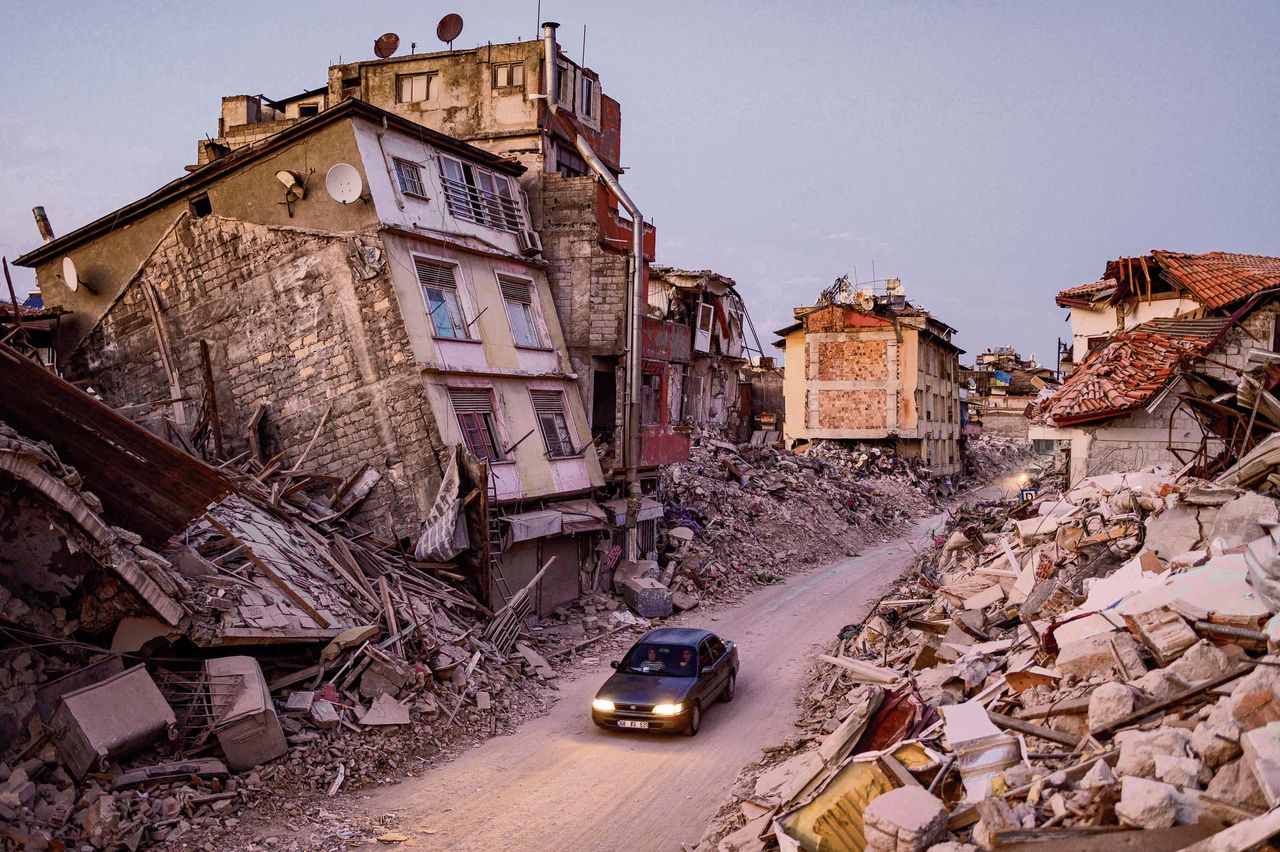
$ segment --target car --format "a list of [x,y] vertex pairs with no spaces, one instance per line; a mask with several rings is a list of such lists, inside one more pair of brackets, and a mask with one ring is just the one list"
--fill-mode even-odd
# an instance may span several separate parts
[[697,735],[706,708],[716,701],[730,702],[734,699],[739,663],[737,648],[732,641],[726,642],[707,630],[688,628],[660,628],[647,633],[622,658],[611,663],[616,672],[600,687],[592,703],[592,718],[595,724],[607,730],[641,730],[667,733],[682,732],[690,736]]

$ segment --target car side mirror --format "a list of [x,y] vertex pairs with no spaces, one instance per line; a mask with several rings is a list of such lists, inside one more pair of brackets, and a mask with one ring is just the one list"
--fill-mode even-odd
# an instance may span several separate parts
[[617,670],[620,666],[620,661],[615,660],[610,662],[610,667]]
[[707,665],[702,667],[701,672],[704,675],[709,673],[713,670],[713,666]]

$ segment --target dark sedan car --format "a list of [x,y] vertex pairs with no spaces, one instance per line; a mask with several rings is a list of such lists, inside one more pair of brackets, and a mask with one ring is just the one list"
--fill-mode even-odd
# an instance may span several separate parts
[[665,732],[681,731],[692,737],[698,732],[705,707],[717,700],[729,702],[734,698],[739,661],[734,642],[725,642],[707,630],[684,628],[662,628],[646,633],[621,661],[611,663],[616,671],[599,690],[592,704],[592,719],[598,726],[612,730],[645,730]]

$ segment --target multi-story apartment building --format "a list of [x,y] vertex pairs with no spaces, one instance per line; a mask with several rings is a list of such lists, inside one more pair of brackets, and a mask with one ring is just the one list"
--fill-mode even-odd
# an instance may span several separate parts
[[261,446],[263,462],[279,453],[283,464],[298,464],[306,447],[305,469],[345,482],[376,483],[361,508],[398,536],[415,538],[440,497],[466,496],[453,470],[459,444],[483,465],[484,490],[467,504],[495,503],[502,516],[471,523],[466,559],[480,593],[500,604],[508,589],[517,589],[552,555],[559,557],[539,588],[538,608],[545,613],[578,595],[580,572],[592,563],[604,513],[587,500],[604,482],[544,262],[526,251],[531,218],[519,185],[524,166],[359,100],[348,99],[308,116],[272,122],[274,133],[230,150],[149,195],[25,254],[17,263],[34,268],[46,307],[60,310],[60,363],[70,377],[89,381],[111,404],[150,404],[156,425],[186,436],[197,419],[216,408],[227,457]]
[[[549,81],[544,73],[546,41],[532,40],[458,50],[395,56],[330,66],[327,86],[279,100],[243,95],[224,98],[217,138],[199,141],[199,163],[211,163],[263,135],[354,98],[526,166],[519,182],[529,201],[531,228],[517,235],[522,253],[546,259],[546,275],[563,328],[570,361],[607,476],[619,461],[628,381],[625,372],[627,297],[631,268],[632,222],[575,144],[578,136],[585,140],[611,175],[620,176],[621,109],[618,103],[603,92],[599,75],[554,48],[556,70]],[[681,396],[684,389],[671,386],[673,363],[679,364],[693,331],[688,325],[674,332],[645,317],[641,344],[644,378],[634,395],[672,400]],[[650,490],[658,466],[687,458],[688,436],[667,406],[659,407],[657,420],[640,424],[639,468]],[[648,291],[648,264],[654,257],[654,230],[646,224],[643,231],[642,286]],[[471,191],[473,178],[461,173],[445,177],[460,191]],[[475,177],[474,189],[484,191],[484,177]]]
[[776,332],[781,339],[774,344],[785,351],[785,439],[790,443],[827,439],[891,443],[905,454],[923,458],[936,477],[962,473],[961,430],[958,355],[963,351],[952,343],[954,329],[906,301],[899,281],[890,279],[886,294],[878,295],[867,289],[856,291],[845,278],[823,293],[817,305],[795,308],[795,322]]

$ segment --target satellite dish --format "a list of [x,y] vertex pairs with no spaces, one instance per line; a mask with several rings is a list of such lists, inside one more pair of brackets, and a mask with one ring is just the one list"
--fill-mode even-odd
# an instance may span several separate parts
[[443,17],[438,24],[437,29],[437,36],[440,41],[448,43],[452,50],[452,43],[461,33],[463,29],[463,20],[461,16],[455,13],[450,13]]
[[296,172],[288,170],[278,170],[275,175],[277,179],[286,189],[287,195],[290,200],[300,200],[304,198],[306,193],[304,182],[301,176]]
[[380,58],[385,59],[390,57],[397,51],[399,44],[399,36],[395,33],[388,33],[384,34],[374,41],[374,53]]
[[62,263],[62,270],[63,280],[66,286],[73,292],[79,290],[80,282],[75,264],[70,256],[64,256]]
[[363,181],[358,171],[353,165],[346,163],[338,163],[331,167],[326,174],[326,189],[332,198],[342,204],[350,204],[361,198],[364,188]]

